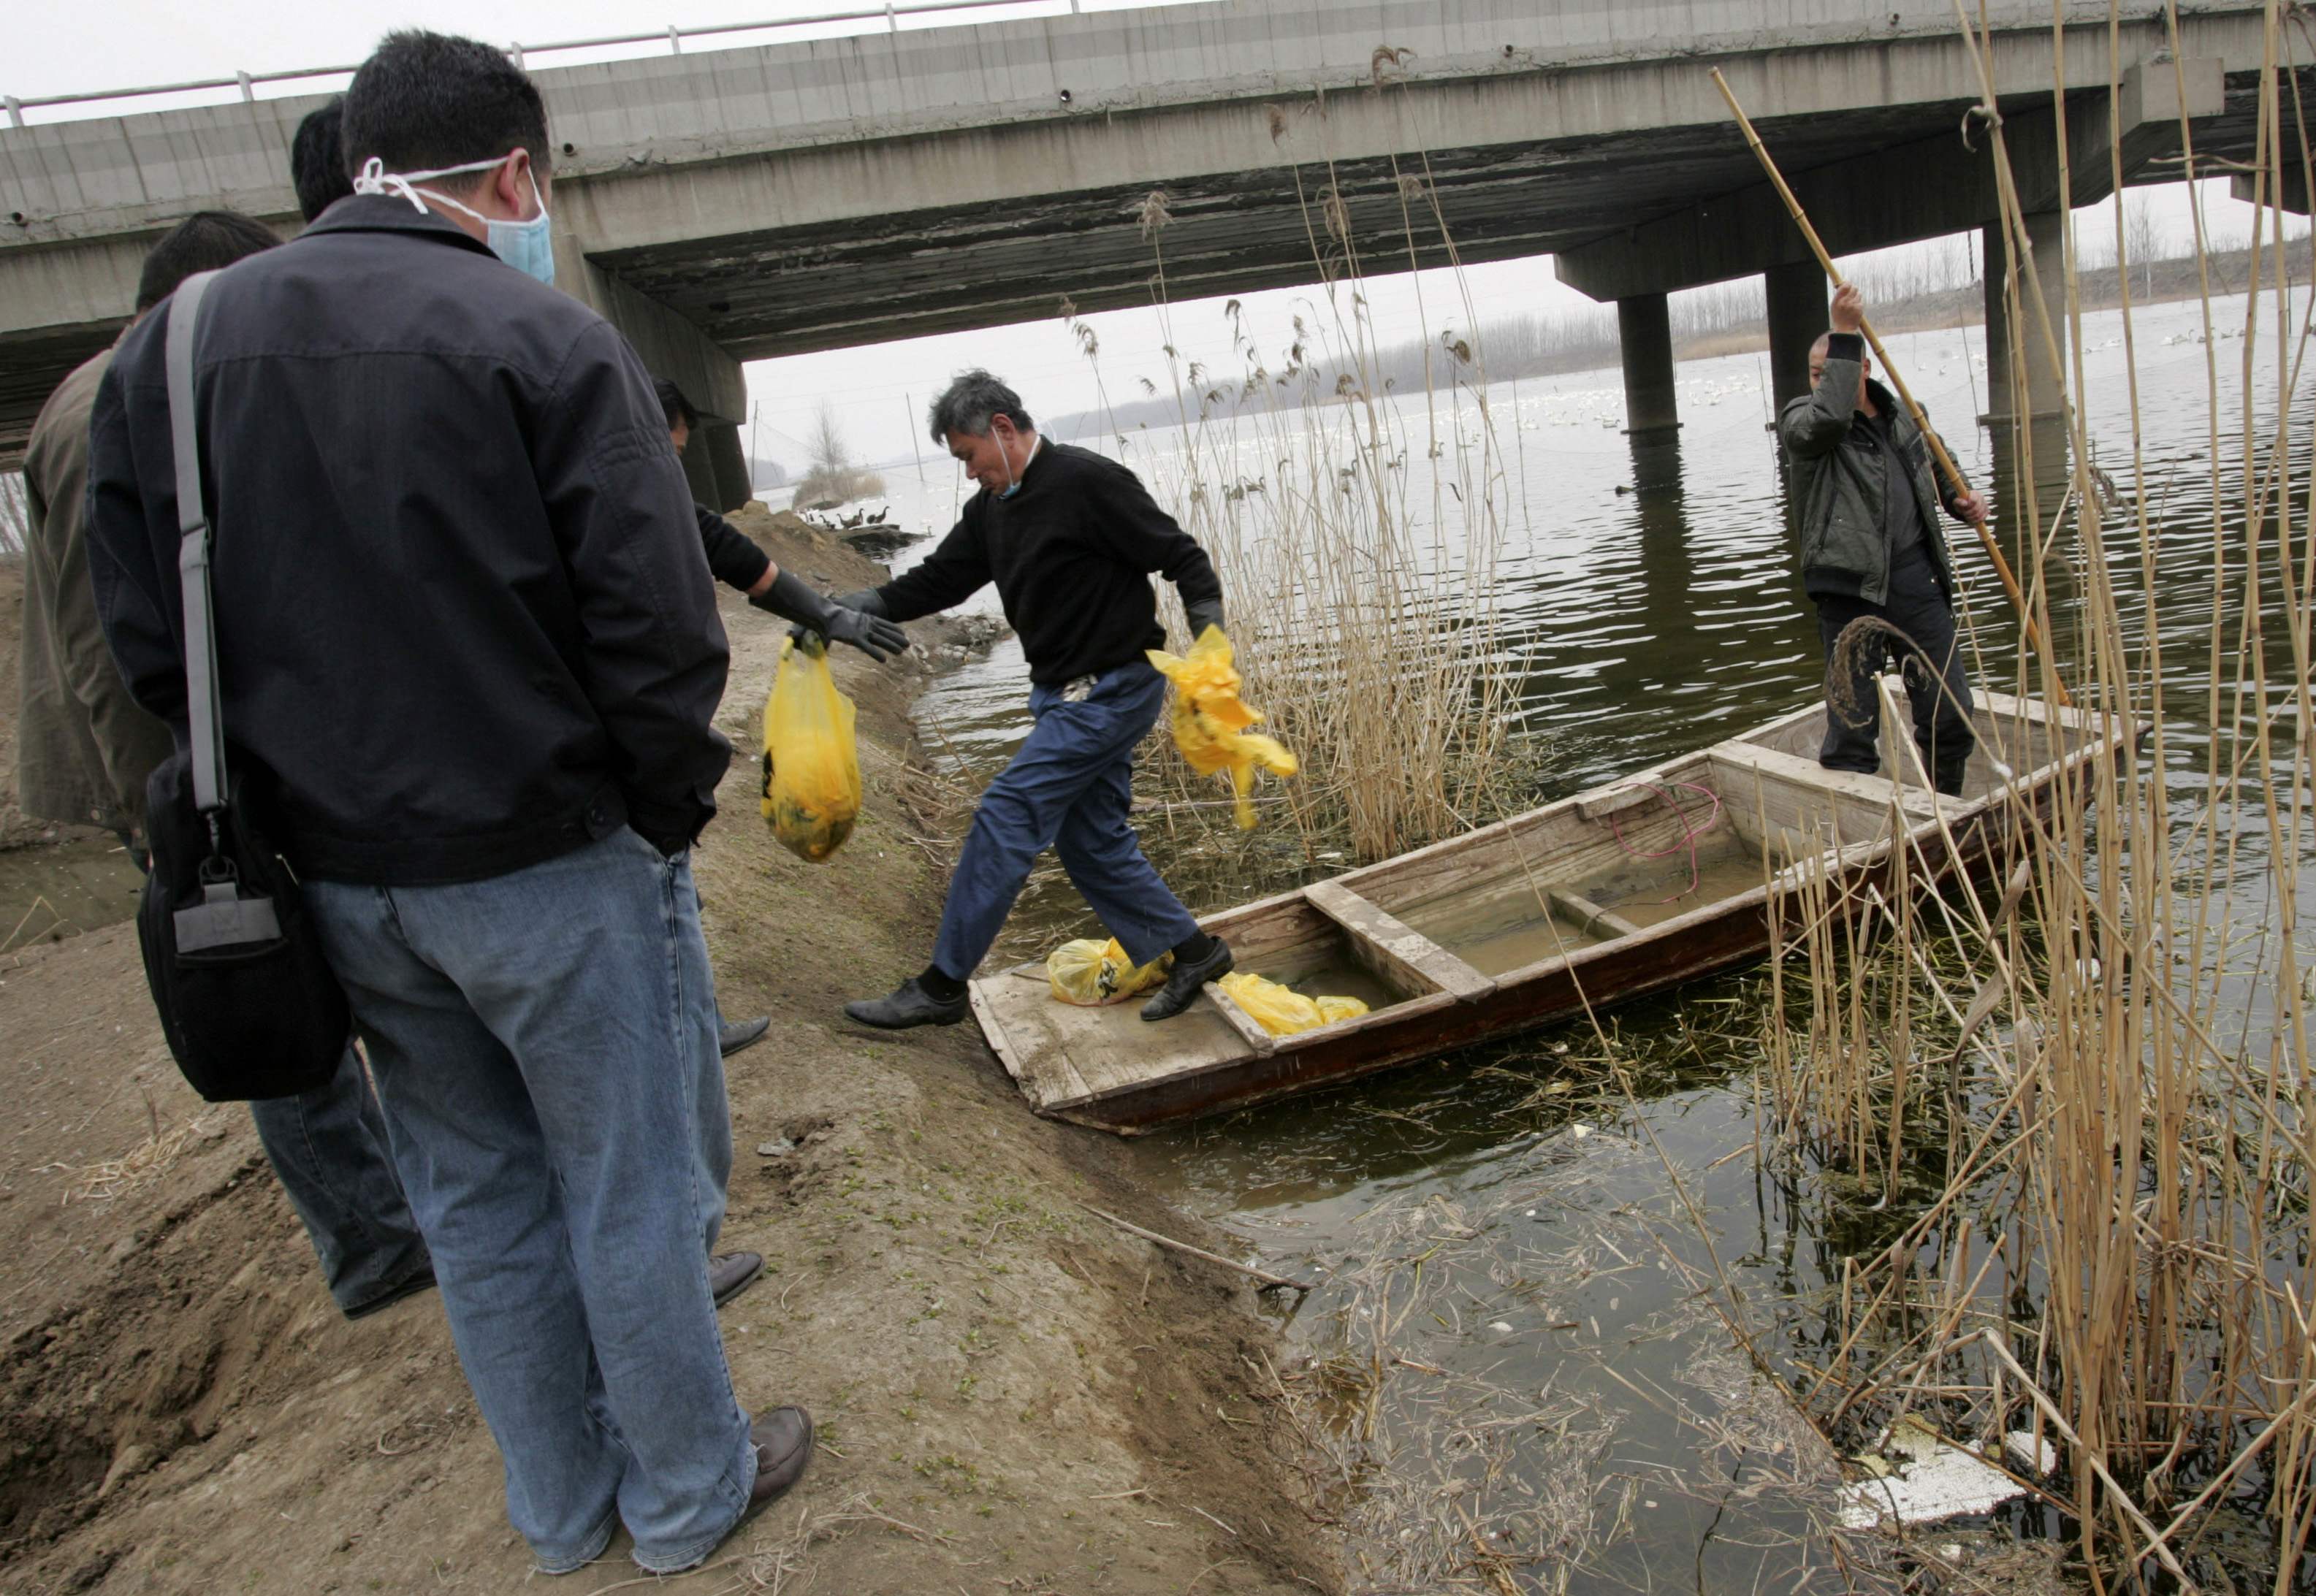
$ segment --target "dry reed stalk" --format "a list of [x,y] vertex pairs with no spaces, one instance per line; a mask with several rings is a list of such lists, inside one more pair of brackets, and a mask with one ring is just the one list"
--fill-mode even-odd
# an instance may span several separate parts
[[[1298,315],[1282,367],[1271,369],[1234,300],[1226,308],[1243,371],[1226,380],[1176,356],[1165,297],[1161,196],[1145,208],[1145,230],[1159,267],[1153,285],[1181,428],[1179,446],[1136,463],[1213,559],[1223,581],[1244,697],[1302,761],[1303,773],[1280,788],[1308,857],[1337,838],[1362,862],[1407,850],[1525,803],[1501,770],[1514,686],[1499,663],[1494,569],[1510,513],[1510,484],[1496,439],[1482,352],[1470,340],[1442,335],[1443,383],[1426,382],[1421,412],[1385,395],[1350,215],[1329,171],[1327,185],[1303,203],[1328,324],[1314,329]],[[1397,188],[1411,249],[1426,216],[1452,262],[1455,249],[1429,179],[1428,161]],[[1215,413],[1222,383],[1263,403]],[[1322,363],[1340,375],[1332,390],[1321,390],[1314,373]],[[1430,502],[1425,514],[1412,508],[1419,474]],[[1187,794],[1189,773],[1161,754]]]
[[[1853,1255],[1839,1272],[1833,1355],[1803,1383],[1805,1403],[1839,1433],[1899,1408],[1923,1405],[1955,1432],[1992,1436],[2016,1421],[2063,1441],[2063,1498],[2094,1590],[2142,1585],[2151,1557],[2184,1588],[2293,1588],[2316,1523],[2316,1076],[2308,1058],[2306,982],[2296,964],[2301,862],[2312,845],[2316,534],[2305,466],[2309,329],[2290,294],[2278,191],[2286,171],[2314,177],[2301,100],[2298,51],[2285,7],[2268,5],[2251,173],[2262,227],[2254,233],[2239,404],[2222,448],[2205,236],[2194,213],[2198,260],[2204,262],[2211,594],[2201,794],[2177,753],[2180,689],[2170,687],[2156,625],[2158,534],[2150,509],[2132,307],[2125,288],[2133,492],[2123,504],[2097,480],[2087,411],[2085,343],[2070,231],[2062,304],[2044,303],[1992,113],[1990,47],[1973,17],[1957,6],[1958,27],[1989,96],[2012,323],[2063,374],[2068,483],[2048,532],[2018,551],[2039,618],[2062,583],[2074,593],[2067,626],[2053,632],[2084,706],[2151,726],[2145,750],[2127,739],[2070,785],[2046,816],[2011,811],[2008,855],[2022,863],[1996,912],[1912,915],[1893,893],[1872,944],[1836,935],[1827,882],[1804,878],[1779,909],[1762,1139],[1795,1172],[1841,1163],[1855,1181],[1913,1207],[1888,1246]],[[2264,1521],[2268,1555],[2255,1566],[2207,1535],[2222,1511]],[[2029,428],[2018,437],[2017,521],[2044,527]],[[2066,188],[2065,28],[2052,25],[2061,184]],[[1901,1159],[1937,1159],[1943,1187],[1898,1183]],[[2120,16],[2111,12],[2107,44],[2111,99],[2122,75]],[[2011,654],[2014,692],[2035,692],[2035,661]],[[2017,767],[2040,761],[2035,740],[1996,756]],[[2110,146],[2109,181],[2120,186],[2121,154]],[[2145,620],[2131,618],[2123,594],[2135,593]]]

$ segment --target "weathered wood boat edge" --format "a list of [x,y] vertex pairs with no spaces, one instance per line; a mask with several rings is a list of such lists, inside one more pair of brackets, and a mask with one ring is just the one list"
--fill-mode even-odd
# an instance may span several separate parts
[[[1254,1046],[1249,1054],[1104,1092],[1031,1104],[1043,1115],[1121,1135],[1142,1135],[1212,1113],[1249,1107],[1321,1086],[1345,1083],[1457,1049],[1506,1037],[1585,1010],[1663,991],[1757,960],[1769,950],[1769,883],[1653,924],[1638,935],[1597,944],[1492,978],[1488,993],[1435,993],[1367,1016]],[[2123,724],[2092,714],[1991,693],[1988,706],[1996,713],[2080,733],[2083,740],[2035,771],[2032,783],[2015,782],[1964,802],[1885,782],[1913,847],[1937,858],[1930,877],[1990,873],[2026,841],[2020,811],[2047,817],[2069,781],[2124,737]],[[1210,923],[1239,919],[1308,897],[1314,886],[1351,889],[1391,866],[1473,848],[1556,807],[1548,805],[1385,861],[1206,917]],[[1840,884],[1852,887],[1890,867],[1893,838],[1887,830],[1875,844],[1845,849]],[[976,1000],[975,1010],[1002,1064],[1028,1089],[993,1006]],[[1732,740],[1653,767],[1633,782],[1717,751],[1752,745]],[[1749,734],[1788,726],[1813,713],[1806,706]],[[1243,1035],[1257,1028],[1241,1015],[1234,1024]],[[1782,879],[1807,867],[1806,860],[1777,873]],[[1227,1014],[1230,1004],[1212,990],[1207,997]],[[1573,804],[1591,794],[1576,794],[1556,804]]]

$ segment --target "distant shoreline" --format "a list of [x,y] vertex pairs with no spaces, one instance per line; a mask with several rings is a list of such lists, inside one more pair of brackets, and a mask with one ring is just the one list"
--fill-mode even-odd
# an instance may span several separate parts
[[[1208,378],[1201,392],[1177,396],[1163,393],[1101,411],[1075,412],[1050,419],[1047,430],[1058,439],[1075,440],[1180,425],[1181,403],[1216,419],[1260,411],[1272,401],[1291,406],[1335,389],[1341,377],[1333,367],[1303,367],[1298,387],[1264,389],[1238,379]],[[1512,314],[1482,320],[1484,348],[1496,351],[1486,363],[1491,384],[1619,369],[1614,327],[1572,335],[1564,320],[1553,324]],[[1983,324],[1983,285],[1974,281],[1948,288],[1868,303],[1869,315],[1884,332],[1917,332]],[[1676,362],[1767,351],[1768,330],[1757,307],[1733,314],[1726,324],[1675,337]],[[2198,297],[2202,282],[2194,256],[2133,266],[2133,306],[2172,303]],[[1439,351],[1413,342],[1377,350],[1358,378],[1402,393],[1422,392],[1429,354],[1438,377]],[[2084,311],[2113,310],[2124,303],[2116,270],[2110,266],[2081,270],[2076,276],[2077,300]],[[2249,248],[2210,255],[2206,261],[2214,297],[2243,293],[2251,265]],[[2285,244],[2287,273],[2296,288],[2307,281],[2306,240]],[[1556,341],[1556,347],[1536,348],[1538,327]],[[2262,263],[2272,270],[2272,250]]]

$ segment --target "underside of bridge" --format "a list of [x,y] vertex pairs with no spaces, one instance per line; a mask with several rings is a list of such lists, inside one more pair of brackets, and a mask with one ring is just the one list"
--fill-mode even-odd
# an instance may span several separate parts
[[[1730,126],[1658,129],[1615,137],[1517,142],[1187,178],[1162,185],[1053,192],[1029,201],[931,208],[592,253],[589,258],[643,295],[674,310],[726,349],[750,359],[1053,316],[1065,302],[1082,313],[1148,304],[1159,291],[1173,301],[1322,282],[1358,266],[1371,273],[1571,253],[1762,185],[1759,167]],[[1874,154],[1911,166],[1920,178],[1873,212],[1831,205],[1816,219],[1831,247],[1839,253],[1975,227],[1986,156],[1964,150],[1956,132],[1970,102],[1765,123],[1761,132],[1790,178]],[[2231,91],[2227,114],[2198,125],[2199,154],[2249,158],[2256,79]],[[1760,271],[1782,258],[1808,258],[1801,235],[1786,222],[1782,254],[1765,254],[1741,270]],[[2105,164],[2076,175],[2077,203],[2104,197]],[[2133,175],[2140,182],[2177,181],[2178,164],[2143,162]],[[2009,113],[2032,127],[2039,108],[2021,102]]]
[[[625,330],[657,375],[673,377],[714,419],[694,485],[717,501],[747,490],[729,428],[745,411],[739,361],[1092,311],[1310,284],[1346,275],[1554,254],[1561,278],[1618,309],[1641,346],[1627,379],[1670,395],[1670,352],[1653,336],[1669,290],[1768,272],[1773,335],[1789,342],[1823,323],[1806,249],[1696,60],[1660,40],[1637,57],[1617,28],[1590,58],[1565,67],[1545,58],[1598,19],[1496,0],[1332,10],[1299,0],[1233,2],[542,73],[559,152],[555,195],[561,281]],[[217,203],[285,222],[287,133],[311,102],[281,101],[1,134],[0,191],[0,466],[13,461],[41,397],[122,325],[141,250],[177,216]],[[1828,244],[1838,254],[1984,227],[2000,211],[1968,53],[1917,0],[1897,0],[1913,34],[1841,24],[1838,36],[1721,57]],[[2067,54],[2021,15],[1990,50],[2019,195],[2036,228],[2109,191],[2111,131],[2132,183],[2176,180],[2183,116],[2205,162],[2250,161],[2260,91],[2256,13],[2197,13],[2186,59],[2171,61],[2160,23],[2124,24],[2125,71],[2110,112],[2103,6]],[[1674,9],[1757,38],[1778,7],[1695,0]],[[1277,61],[1305,44],[1336,74],[1287,79]],[[2063,80],[2070,176],[2063,199],[2051,83]],[[1369,32],[1417,43],[1394,63]]]

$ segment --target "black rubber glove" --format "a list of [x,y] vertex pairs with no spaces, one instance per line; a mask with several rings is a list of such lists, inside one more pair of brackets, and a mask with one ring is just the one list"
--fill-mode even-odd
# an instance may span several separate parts
[[1186,604],[1185,610],[1192,641],[1196,641],[1209,625],[1220,628],[1224,624],[1224,611],[1219,598]]
[[[795,636],[809,629],[833,641],[847,643],[881,662],[909,647],[909,639],[899,626],[884,618],[873,591],[851,595],[833,602],[784,568],[766,593],[750,597],[750,605],[798,624]],[[877,606],[873,610],[851,600],[865,598]]]

